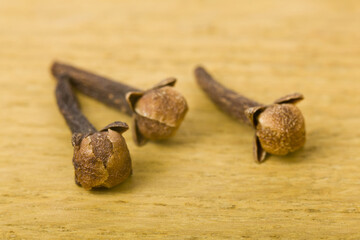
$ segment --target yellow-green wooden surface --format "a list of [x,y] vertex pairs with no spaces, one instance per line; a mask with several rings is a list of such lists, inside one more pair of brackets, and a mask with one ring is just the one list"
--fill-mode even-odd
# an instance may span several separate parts
[[[360,239],[360,1],[327,1],[323,0],[283,1],[270,0],[248,1],[231,0],[213,1],[196,0],[104,1],[87,0],[57,1],[35,0],[31,1],[1,0],[0,5],[0,158],[0,239],[353,239]],[[165,143],[150,143],[140,148],[133,144],[130,130],[124,134],[133,160],[134,175],[123,184],[111,190],[87,191],[75,185],[73,176],[71,135],[56,106],[54,95],[55,81],[49,73],[49,67],[54,59],[65,61],[139,87],[148,88],[162,79],[171,76],[178,77],[177,89],[187,98],[190,110],[177,135]],[[298,104],[306,119],[307,143],[302,150],[285,157],[272,156],[262,165],[255,164],[252,158],[253,131],[220,112],[196,85],[192,71],[198,63],[203,64],[220,82],[261,102],[270,103],[277,98],[296,91],[305,94],[305,100]],[[99,129],[116,119],[131,123],[130,117],[79,94],[82,110]]]

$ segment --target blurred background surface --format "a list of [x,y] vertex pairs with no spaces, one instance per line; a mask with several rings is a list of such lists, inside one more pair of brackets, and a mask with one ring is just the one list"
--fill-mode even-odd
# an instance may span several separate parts
[[[0,133],[0,239],[217,239],[359,239],[360,205],[359,157],[360,145],[360,5],[359,1],[278,1],[274,0],[244,1],[235,0],[211,1],[198,0],[168,1],[97,1],[93,0],[51,1],[4,1],[0,2]],[[55,58],[141,88],[149,88],[163,78],[173,76],[178,78],[177,89],[187,97],[190,110],[175,138],[165,143],[151,143],[139,149],[132,142],[130,130],[125,134],[133,161],[134,175],[120,186],[111,190],[88,192],[74,184],[72,157],[71,135],[57,108],[54,96],[55,81],[48,70]],[[306,99],[298,105],[306,118],[308,143],[302,150],[285,157],[270,156],[264,164],[258,165],[253,162],[252,151],[253,130],[238,123],[218,110],[196,85],[192,71],[197,64],[203,64],[224,85],[264,103],[268,103],[288,93],[302,92]],[[98,129],[115,120],[121,120],[130,123],[130,117],[79,94],[83,112]]]

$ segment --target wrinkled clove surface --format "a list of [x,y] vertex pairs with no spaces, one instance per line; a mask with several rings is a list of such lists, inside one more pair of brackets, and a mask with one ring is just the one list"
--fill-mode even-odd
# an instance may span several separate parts
[[57,103],[60,110],[72,132],[72,144],[74,148],[73,163],[75,171],[75,182],[87,190],[94,188],[102,187],[111,188],[121,183],[131,175],[132,171],[131,158],[125,140],[122,135],[128,128],[127,124],[122,122],[113,122],[98,132],[94,127],[81,112],[79,106],[77,99],[74,94],[67,76],[57,76],[57,84],[55,92]]
[[133,116],[134,125],[133,130],[133,137],[136,144],[140,146],[144,144],[149,140],[162,140],[167,139],[173,136],[181,124],[188,110],[187,102],[183,96],[173,88],[176,82],[176,78],[169,78],[162,81],[149,90],[143,91],[138,89],[89,72],[63,63],[55,62],[52,66],[52,72],[54,76],[61,76],[65,75],[69,77],[72,85],[85,94],[98,100],[108,105],[116,108],[123,112]]
[[303,95],[298,93],[287,95],[277,100],[272,104],[268,105],[260,104],[237,93],[225,87],[218,82],[202,67],[195,68],[195,76],[199,85],[219,108],[228,114],[244,123],[252,126],[255,130],[254,148],[253,150],[255,161],[260,162],[264,161],[267,153],[278,155],[284,155],[297,150],[305,144],[305,123],[304,118],[301,112],[294,104],[303,99]]

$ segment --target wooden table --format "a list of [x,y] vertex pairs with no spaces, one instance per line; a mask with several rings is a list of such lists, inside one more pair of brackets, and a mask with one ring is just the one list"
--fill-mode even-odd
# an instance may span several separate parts
[[[196,0],[160,1],[115,1],[76,0],[66,1],[1,1],[0,6],[0,121],[3,127],[0,132],[0,239],[360,239],[360,1],[309,1],[242,1],[234,0],[210,1]],[[188,101],[190,110],[178,133],[172,140],[161,143],[150,143],[140,148],[133,144],[130,131],[125,134],[133,160],[134,175],[123,184],[111,190],[87,191],[75,185],[73,176],[71,135],[56,106],[54,91],[55,81],[49,73],[49,67],[54,59],[65,61],[139,87],[148,88],[165,77],[174,76],[179,80],[176,88],[184,94]],[[233,89],[265,103],[291,92],[302,92],[307,98],[298,105],[306,118],[307,130],[307,144],[302,150],[285,157],[271,156],[265,163],[258,165],[252,159],[253,130],[240,124],[218,110],[194,82],[193,69],[199,63],[205,65],[220,82]],[[79,94],[82,109],[98,129],[115,120],[130,122],[130,117]]]

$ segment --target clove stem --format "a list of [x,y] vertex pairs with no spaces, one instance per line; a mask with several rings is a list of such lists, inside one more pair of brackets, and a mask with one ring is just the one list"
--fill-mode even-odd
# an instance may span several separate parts
[[88,135],[96,132],[95,128],[87,119],[80,110],[79,104],[70,85],[68,77],[64,76],[60,76],[58,79],[56,88],[55,93],[59,109],[64,117],[73,134],[79,134]]
[[251,107],[261,106],[263,105],[253,100],[247,98],[229,89],[222,85],[218,82],[202,67],[197,67],[195,70],[195,76],[199,85],[216,105],[222,110],[231,116],[251,126],[252,124],[249,119],[245,114],[245,110]]
[[133,113],[133,111],[128,104],[126,98],[126,94],[129,92],[137,92],[141,91],[138,89],[96,74],[91,73],[82,69],[58,62],[54,62],[51,68],[52,73],[55,77],[65,75],[69,77],[72,85],[76,88],[81,92],[102,102],[112,107],[116,108],[125,113],[131,116]]

